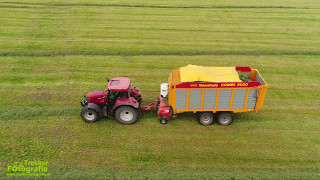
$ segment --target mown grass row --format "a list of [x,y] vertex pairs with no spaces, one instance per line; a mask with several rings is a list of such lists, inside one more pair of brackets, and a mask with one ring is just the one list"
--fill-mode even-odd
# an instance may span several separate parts
[[315,56],[320,55],[320,51],[294,51],[296,50],[280,51],[274,50],[270,51],[266,50],[267,51],[250,51],[246,50],[242,51],[238,50],[219,50],[215,51],[39,51],[0,51],[0,56],[21,56],[40,57],[63,56],[68,56],[73,55],[80,56],[78,55],[93,56],[138,56],[165,56],[163,55],[172,56],[189,56],[210,55],[244,55],[249,56],[272,55],[302,55]]
[[0,120],[2,121],[17,120],[23,120],[42,119],[46,119],[50,117],[61,117],[59,118],[66,117],[70,117],[79,115],[80,117],[79,109],[80,105],[79,107],[65,107],[67,106],[61,107],[47,107],[45,103],[33,103],[32,106],[34,107],[23,107],[9,108],[5,108],[0,110]]
[[185,2],[165,0],[161,1],[151,1],[143,0],[139,1],[133,0],[123,1],[111,0],[107,2],[102,0],[88,1],[71,0],[66,3],[65,1],[59,0],[52,2],[37,0],[33,0],[26,2],[19,0],[14,0],[10,1],[5,1],[1,3],[18,4],[33,4],[38,5],[61,6],[79,5],[84,6],[106,6],[110,5],[119,6],[125,5],[124,6],[153,7],[188,7],[196,7],[194,8],[203,7],[231,7],[229,8],[237,7],[262,8],[266,7],[285,8],[289,7],[300,8],[315,8],[319,7],[316,0],[306,2],[302,0],[282,0],[275,3],[273,1],[259,0],[242,0],[240,4],[233,1],[234,0],[218,1],[203,0],[195,1],[183,1]]
[[[0,2],[0,4],[11,4],[16,5],[14,4],[23,5],[32,5],[51,6],[93,6],[104,7],[102,6],[109,7],[131,7],[150,8],[177,8],[190,9],[188,8],[197,9],[221,9],[221,8],[226,9],[230,9],[255,8],[253,9],[260,8],[276,9],[281,8],[291,9],[295,9],[298,7],[288,6],[169,6],[163,5],[159,6],[155,5],[140,5],[120,4],[98,4],[92,3],[88,4],[80,3],[62,3],[64,4],[56,3],[47,3],[17,2]],[[26,8],[30,7],[31,8],[30,6],[18,6],[17,7]],[[16,6],[3,6],[4,7],[16,7]],[[304,9],[308,9],[310,8],[306,8]]]

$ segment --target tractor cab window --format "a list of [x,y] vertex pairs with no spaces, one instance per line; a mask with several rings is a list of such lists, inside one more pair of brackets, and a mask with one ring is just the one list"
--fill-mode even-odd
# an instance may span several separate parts
[[109,99],[113,99],[124,98],[128,98],[128,92],[124,91],[109,91]]
[[117,80],[113,80],[115,81],[112,81],[110,85],[112,86],[115,85],[119,85],[119,81]]
[[112,108],[118,98],[129,98],[128,93],[127,91],[109,91],[109,104]]

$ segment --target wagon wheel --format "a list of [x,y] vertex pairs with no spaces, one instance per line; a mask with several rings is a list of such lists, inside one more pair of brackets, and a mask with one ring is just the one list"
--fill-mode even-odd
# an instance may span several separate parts
[[199,114],[199,118],[198,120],[201,125],[208,125],[212,124],[214,119],[213,117],[213,113],[211,112],[202,112]]
[[166,124],[167,123],[167,119],[165,118],[160,118],[160,123],[162,124]]
[[232,113],[233,112],[219,112],[217,116],[217,120],[218,124],[225,126],[229,125],[233,122]]

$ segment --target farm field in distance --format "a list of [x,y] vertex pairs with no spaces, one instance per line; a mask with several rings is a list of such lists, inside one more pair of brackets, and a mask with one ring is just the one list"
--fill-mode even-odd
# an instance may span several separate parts
[[[0,179],[15,178],[6,176],[9,165],[26,160],[48,160],[48,179],[106,178],[111,179],[292,179],[320,179],[320,35],[320,3],[316,0],[290,0],[270,1],[265,0],[187,1],[148,1],[144,0],[110,1],[95,0],[89,1],[72,0],[68,1],[30,0],[0,0]],[[165,125],[160,124],[156,112],[144,112],[135,125],[121,125],[113,118],[104,118],[94,124],[86,123],[80,118],[81,102],[85,94],[96,89],[107,89],[105,77],[129,76],[132,84],[140,88],[144,101],[154,101],[159,94],[160,84],[166,82],[172,69],[190,64],[208,66],[248,66],[258,70],[269,85],[263,108],[257,113],[234,114],[234,123],[226,127],[215,124],[208,126],[200,126],[194,113],[180,114]]]

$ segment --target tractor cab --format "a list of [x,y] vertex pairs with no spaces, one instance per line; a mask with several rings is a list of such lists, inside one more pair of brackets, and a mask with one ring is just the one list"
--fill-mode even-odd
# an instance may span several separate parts
[[118,78],[114,78],[110,80],[109,79],[108,86],[109,96],[109,100],[113,99],[115,100],[118,98],[127,98],[132,97],[140,103],[142,101],[141,94],[140,90],[137,87],[133,86],[130,85],[130,78],[126,77],[120,77]]
[[125,99],[129,98],[130,94],[130,79],[126,77],[122,77],[118,78],[115,78],[111,79],[108,83],[108,92],[109,106],[112,107],[113,107],[117,99],[122,98],[120,99]]

